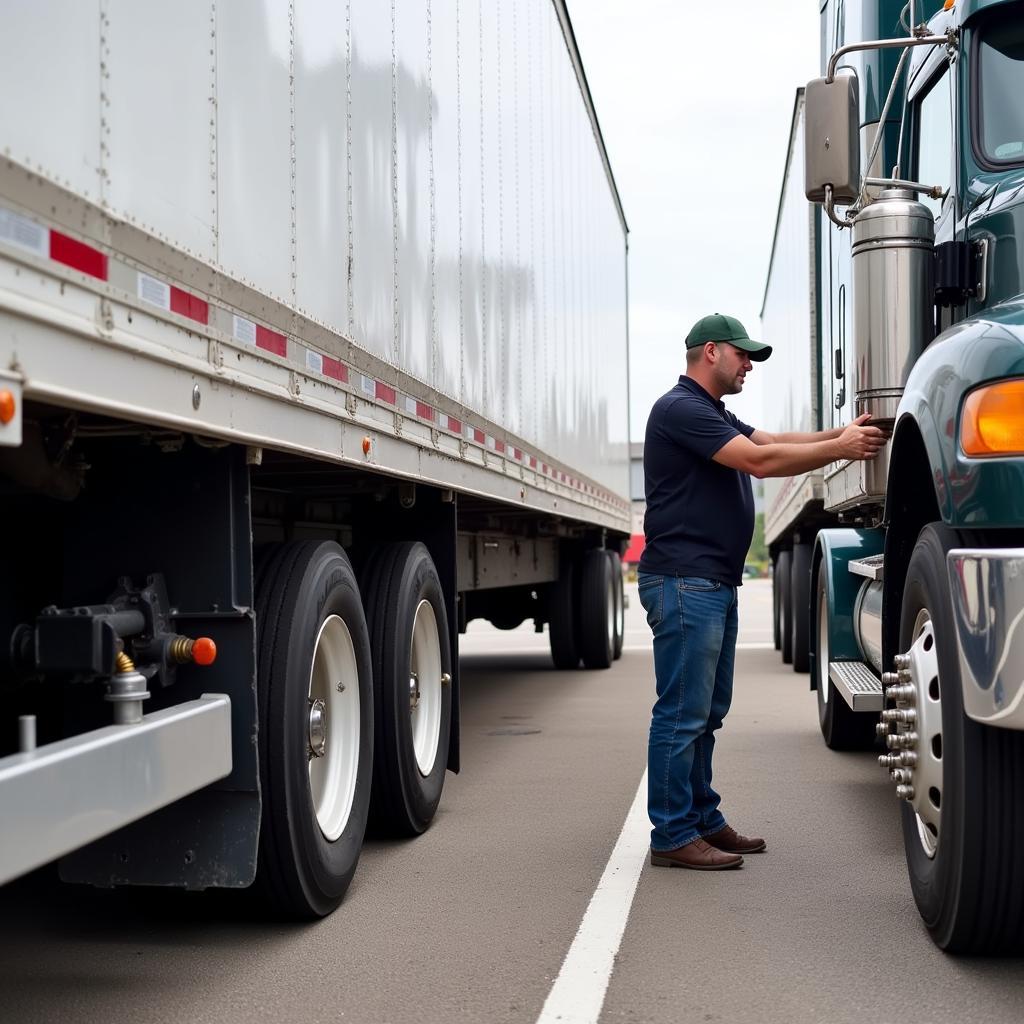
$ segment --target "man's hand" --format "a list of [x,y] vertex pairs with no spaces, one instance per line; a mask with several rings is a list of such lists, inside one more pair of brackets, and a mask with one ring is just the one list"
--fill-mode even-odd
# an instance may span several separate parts
[[838,439],[843,458],[854,460],[870,460],[876,458],[890,435],[879,427],[866,425],[871,416],[868,412],[858,417],[842,431]]

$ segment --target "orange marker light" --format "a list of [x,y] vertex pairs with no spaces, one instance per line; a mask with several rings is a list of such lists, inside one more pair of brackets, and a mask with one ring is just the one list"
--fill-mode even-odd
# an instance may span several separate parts
[[369,456],[370,451],[372,442],[370,436],[364,436],[362,443],[362,449],[365,456]]
[[964,404],[960,432],[961,445],[966,455],[978,457],[1024,454],[1024,379],[1017,378],[978,388],[969,394]]
[[216,644],[211,638],[205,637],[200,637],[195,640],[192,650],[192,658],[195,664],[203,666],[207,666],[213,664],[216,659],[217,651]]
[[6,425],[12,421],[16,412],[16,401],[12,392],[8,390],[4,389],[0,391],[0,423]]

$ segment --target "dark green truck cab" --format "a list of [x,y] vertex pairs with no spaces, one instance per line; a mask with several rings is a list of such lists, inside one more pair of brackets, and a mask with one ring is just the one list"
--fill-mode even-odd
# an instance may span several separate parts
[[850,463],[826,468],[824,509],[837,526],[816,533],[806,587],[810,666],[824,739],[833,748],[884,746],[879,758],[897,788],[910,881],[921,916],[938,945],[952,952],[1003,952],[1024,946],[1024,589],[1024,4],[1017,0],[959,0],[942,4],[823,2],[823,75],[806,89],[806,195],[821,205],[818,275],[822,428],[867,412],[894,432],[887,454],[875,463]]

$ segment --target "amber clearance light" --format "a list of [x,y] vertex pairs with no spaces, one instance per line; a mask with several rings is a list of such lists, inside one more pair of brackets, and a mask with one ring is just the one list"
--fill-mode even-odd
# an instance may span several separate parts
[[969,394],[965,402],[961,421],[960,438],[963,451],[970,456],[988,456],[1014,454],[1024,454],[1024,379],[1013,379],[979,388]]

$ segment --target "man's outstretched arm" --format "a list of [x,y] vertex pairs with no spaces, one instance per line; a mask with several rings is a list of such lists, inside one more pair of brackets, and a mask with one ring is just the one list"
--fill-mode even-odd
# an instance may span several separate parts
[[875,458],[887,440],[887,434],[879,428],[866,425],[869,415],[865,414],[838,432],[823,432],[819,435],[810,435],[813,439],[801,443],[779,442],[757,443],[741,434],[728,442],[712,456],[716,462],[760,478],[794,475],[822,467],[831,462],[845,460],[866,460]]
[[770,433],[760,429],[755,429],[749,438],[757,445],[780,444],[805,444],[838,439],[845,428],[838,427],[826,431]]

